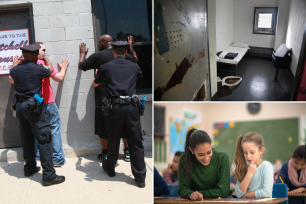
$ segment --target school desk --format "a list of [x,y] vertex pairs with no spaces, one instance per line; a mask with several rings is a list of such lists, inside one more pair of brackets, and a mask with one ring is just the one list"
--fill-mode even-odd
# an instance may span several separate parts
[[288,193],[288,197],[304,197],[304,204],[306,204],[306,192],[301,192],[303,193],[293,194]]
[[264,204],[270,204],[281,203],[287,200],[289,199],[285,197],[283,198],[265,198],[251,199],[247,199],[227,198],[223,198],[219,199],[213,198],[204,198],[204,200],[202,201],[175,201],[171,199],[175,199],[177,197],[154,197],[154,203],[157,204],[168,204],[175,203],[182,204],[201,203],[206,204],[210,203],[215,204],[234,204],[232,203],[245,204],[257,203]]

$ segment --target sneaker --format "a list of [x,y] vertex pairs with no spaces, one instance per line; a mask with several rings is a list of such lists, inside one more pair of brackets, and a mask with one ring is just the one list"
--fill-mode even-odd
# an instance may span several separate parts
[[126,150],[125,148],[124,152],[125,156],[124,161],[129,162],[130,162],[130,157],[129,150]]
[[58,164],[53,162],[53,167],[61,167],[65,164]]
[[36,167],[40,167],[41,165],[41,164],[40,160],[36,160]]
[[101,153],[103,154],[98,154],[98,159],[100,162],[104,162],[102,161],[107,160],[107,154]]

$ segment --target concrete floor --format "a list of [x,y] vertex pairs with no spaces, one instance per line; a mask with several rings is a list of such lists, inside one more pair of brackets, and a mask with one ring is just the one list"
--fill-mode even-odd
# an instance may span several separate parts
[[38,203],[42,204],[45,203],[71,203],[75,204],[94,203],[137,203],[148,204],[153,202],[153,187],[152,178],[153,180],[152,169],[153,164],[152,155],[152,151],[145,151],[145,160],[147,169],[146,180],[146,188],[138,188],[131,172],[130,163],[123,160],[124,155],[120,153],[116,168],[116,176],[111,178],[102,169],[102,164],[98,162],[96,156],[79,157],[69,158],[67,163],[62,167],[56,168],[57,175],[63,175],[67,178],[64,183],[47,187],[42,186],[42,170],[28,178],[24,176],[23,167],[24,162],[18,161],[0,162],[0,203],[29,203],[33,204]]

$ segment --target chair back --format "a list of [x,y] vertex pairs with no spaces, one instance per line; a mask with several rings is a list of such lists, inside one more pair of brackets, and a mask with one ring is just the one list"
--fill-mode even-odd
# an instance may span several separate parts
[[[277,183],[273,184],[272,198],[283,197],[288,197],[287,186],[286,184],[282,183]],[[288,201],[289,200],[287,200],[282,203],[283,204],[289,204]]]
[[169,192],[169,194],[165,195],[161,195],[164,197],[180,197],[178,193],[178,184],[168,184]]

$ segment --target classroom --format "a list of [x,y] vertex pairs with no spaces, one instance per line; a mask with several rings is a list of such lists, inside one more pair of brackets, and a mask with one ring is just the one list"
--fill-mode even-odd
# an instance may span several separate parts
[[186,133],[191,128],[205,131],[211,139],[211,146],[216,150],[224,151],[228,156],[232,174],[237,138],[241,135],[251,132],[259,133],[262,137],[266,152],[262,155],[262,159],[270,162],[273,166],[273,175],[279,171],[282,164],[288,162],[296,148],[300,145],[305,145],[306,141],[305,135],[306,131],[306,103],[246,103],[242,102],[236,103],[174,103],[164,102],[164,103],[154,103],[154,166],[162,177],[164,171],[172,161],[177,151],[184,152],[184,147],[186,140]]

